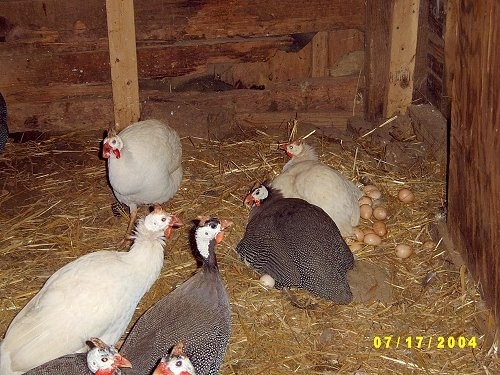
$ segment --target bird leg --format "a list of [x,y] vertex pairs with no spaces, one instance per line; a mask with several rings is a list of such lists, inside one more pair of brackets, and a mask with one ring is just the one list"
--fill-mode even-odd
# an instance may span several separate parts
[[130,209],[130,214],[129,223],[124,237],[120,243],[120,246],[125,247],[130,247],[132,242],[131,236],[137,216],[137,209]]
[[312,310],[316,308],[318,304],[312,303],[310,301],[303,303],[299,302],[295,295],[292,293],[288,287],[284,287],[283,286],[282,291],[289,299],[292,306],[302,309],[308,310]]

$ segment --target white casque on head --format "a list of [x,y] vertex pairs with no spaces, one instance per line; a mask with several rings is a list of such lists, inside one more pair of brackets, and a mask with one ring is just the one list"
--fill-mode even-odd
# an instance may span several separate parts
[[252,193],[251,193],[255,200],[263,201],[264,200],[268,197],[269,193],[267,189],[264,185],[262,185],[252,191]]
[[206,259],[209,257],[209,243],[216,238],[216,237],[222,230],[222,226],[220,222],[216,219],[213,218],[206,221],[203,225],[196,228],[195,237],[198,249],[201,255]]

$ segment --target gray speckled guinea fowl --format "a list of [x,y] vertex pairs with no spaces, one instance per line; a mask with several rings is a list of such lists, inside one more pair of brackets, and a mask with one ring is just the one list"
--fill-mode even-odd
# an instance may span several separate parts
[[197,249],[201,257],[202,265],[198,272],[170,293],[157,302],[139,318],[126,339],[121,349],[122,354],[132,362],[134,368],[125,370],[125,374],[150,374],[162,357],[166,356],[177,342],[184,342],[184,352],[190,359],[198,375],[213,375],[217,374],[225,354],[230,336],[230,305],[226,289],[218,269],[214,246],[223,239],[223,230],[232,223],[214,218],[202,218],[199,225],[195,229],[195,238]]
[[131,363],[125,357],[118,353],[115,347],[108,345],[98,338],[91,338],[90,341],[92,348],[86,353],[81,353],[73,354],[61,357],[48,362],[29,371],[24,375],[89,375],[93,374],[98,375],[117,375],[121,374],[120,368],[125,367],[131,367]]
[[251,204],[252,208],[244,236],[236,248],[241,257],[261,274],[268,274],[274,279],[276,288],[295,287],[304,289],[315,295],[343,304],[349,303],[353,298],[347,279],[347,271],[354,266],[354,258],[333,220],[320,208],[299,198],[283,198],[279,190],[263,185],[254,189],[245,199],[245,203]]
[[7,121],[7,108],[6,103],[2,94],[0,92],[0,151],[1,153],[4,149],[7,142],[9,133]]

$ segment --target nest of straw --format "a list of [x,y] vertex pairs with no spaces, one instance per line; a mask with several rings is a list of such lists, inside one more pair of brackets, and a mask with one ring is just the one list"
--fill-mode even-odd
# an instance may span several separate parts
[[[355,182],[363,176],[379,187],[390,216],[386,221],[389,231],[379,246],[363,246],[355,255],[357,259],[376,264],[388,271],[393,300],[384,302],[374,301],[340,306],[325,300],[313,298],[317,308],[309,310],[294,308],[279,290],[266,290],[259,282],[259,275],[243,264],[234,249],[245,230],[248,210],[242,203],[243,196],[254,183],[274,177],[282,168],[286,158],[277,149],[277,143],[288,139],[288,134],[272,135],[257,131],[248,131],[231,139],[213,140],[188,137],[182,139],[184,178],[178,194],[163,207],[188,222],[200,215],[215,215],[235,222],[217,249],[219,266],[232,301],[232,336],[220,374],[377,374],[500,374],[500,366],[493,356],[475,318],[486,310],[474,283],[463,269],[458,269],[451,261],[438,237],[435,248],[424,249],[422,244],[432,236],[428,228],[437,220],[436,211],[442,204],[444,177],[442,168],[430,160],[413,167],[395,171],[385,168],[370,149],[368,137],[359,142],[341,142],[312,134],[307,141],[316,147],[321,159]],[[110,205],[115,201],[106,179],[105,162],[98,157],[102,132],[88,131],[51,136],[42,141],[9,144],[0,158],[0,260],[0,336],[4,333],[13,317],[40,288],[46,279],[61,266],[88,252],[105,249],[115,250],[127,226],[127,216],[114,217]],[[188,236],[189,224],[175,231],[167,244],[164,267],[159,279],[140,303],[133,321],[153,303],[188,278],[197,268],[189,247]],[[409,243],[416,251],[409,259],[400,260],[393,254],[397,243]],[[438,347],[439,338],[476,338],[476,348],[445,342],[443,348]],[[417,199],[407,206],[396,199],[397,191],[403,186],[411,188]],[[416,336],[424,339],[421,349],[416,346]],[[302,298],[312,298],[302,291],[294,291]],[[392,336],[393,340],[386,349],[386,336]],[[370,226],[369,220],[362,220],[361,226]],[[412,346],[407,345],[409,336],[413,339]],[[147,214],[146,207],[139,214]]]

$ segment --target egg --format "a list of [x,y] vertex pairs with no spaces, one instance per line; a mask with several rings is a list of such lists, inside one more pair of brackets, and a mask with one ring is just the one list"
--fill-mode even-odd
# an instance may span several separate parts
[[413,250],[409,245],[403,244],[398,244],[395,249],[396,251],[396,256],[402,259],[403,259],[407,258],[411,256],[413,252]]
[[372,206],[373,201],[372,200],[371,198],[365,195],[359,199],[359,205],[368,204],[366,205]]
[[275,285],[275,281],[272,276],[268,275],[269,274],[265,274],[261,276],[260,281],[260,282],[264,287],[269,288],[273,288]]
[[372,185],[366,185],[363,190],[364,194],[369,197],[373,199],[379,199],[382,195],[380,191],[376,186]]
[[365,234],[363,242],[368,245],[378,245],[380,244],[382,240],[381,239],[377,234],[373,233],[367,233],[369,234]]
[[387,230],[386,225],[383,221],[375,221],[372,226],[372,228],[375,234],[379,235],[381,237],[385,236],[387,234]]
[[350,251],[355,252],[360,250],[364,247],[363,246],[362,244],[358,242],[353,242],[355,243],[349,244]]
[[409,189],[405,188],[399,190],[398,195],[399,200],[405,203],[411,203],[414,199],[414,194]]
[[357,240],[361,242],[362,241],[363,241],[365,233],[360,228],[356,227],[353,229],[354,235],[355,235]]
[[377,206],[379,207],[374,208],[372,213],[374,218],[378,220],[382,220],[386,219],[387,215],[387,211],[385,207],[381,206]]
[[373,211],[371,206],[366,204],[364,204],[360,206],[360,217],[364,219],[369,219],[372,215],[372,213]]
[[435,249],[436,245],[436,243],[434,241],[430,240],[429,241],[425,241],[422,245],[423,249],[429,250],[434,249]]

